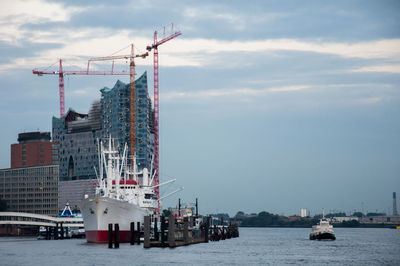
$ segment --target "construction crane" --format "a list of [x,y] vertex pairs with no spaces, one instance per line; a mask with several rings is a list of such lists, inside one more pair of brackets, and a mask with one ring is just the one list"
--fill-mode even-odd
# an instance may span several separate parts
[[92,58],[88,59],[87,73],[89,70],[90,62],[94,61],[98,61],[113,60],[112,69],[109,75],[114,75],[114,60],[121,59],[130,59],[130,74],[129,72],[130,78],[130,126],[131,124],[130,133],[130,144],[129,149],[131,153],[131,156],[135,155],[136,147],[136,104],[135,106],[136,101],[135,94],[136,96],[135,85],[135,65],[134,58],[140,57],[145,58],[150,54],[147,52],[142,54],[134,55],[134,46],[135,45],[131,44],[131,55],[122,55],[102,57]]
[[[133,43],[132,46],[132,50],[130,55],[115,56],[94,58],[89,59],[87,69],[85,72],[84,70],[68,71],[63,70],[62,59],[59,59],[59,71],[41,71],[37,69],[32,69],[32,73],[39,76],[48,75],[59,75],[59,87],[60,117],[63,117],[65,114],[65,102],[64,81],[64,76],[69,75],[128,75],[132,76],[132,66],[129,72],[125,71],[114,72],[114,61],[113,63],[111,71],[90,71],[89,66],[91,61],[109,60],[124,59],[131,59],[131,65],[134,57],[139,57],[139,56],[143,57],[143,55],[135,56],[133,54]],[[133,68],[134,71],[134,65]],[[134,77],[134,72],[133,75]]]
[[50,72],[42,71],[35,69],[32,70],[33,74],[35,74],[39,76],[48,75],[58,75],[59,77],[59,91],[60,113],[60,117],[63,117],[65,114],[65,102],[64,81],[64,76],[67,75],[131,75],[129,74],[131,73],[122,71],[123,72],[105,71],[106,72],[98,71],[88,71],[90,70],[84,71],[80,70],[74,71],[64,71],[63,68],[62,63],[62,59],[59,59],[59,71],[54,71]]
[[[154,186],[159,184],[159,75],[158,46],[182,34],[180,31],[174,31],[174,26],[175,25],[171,24],[171,34],[165,37],[165,33],[166,27],[163,28],[163,38],[160,40],[157,39],[158,32],[156,30],[154,33],[154,43],[146,48],[150,52],[153,48],[154,54],[154,58],[153,56],[154,64],[154,158],[154,167],[155,171]],[[158,199],[158,204],[157,211],[159,214],[160,205],[159,186],[155,187],[155,192]]]

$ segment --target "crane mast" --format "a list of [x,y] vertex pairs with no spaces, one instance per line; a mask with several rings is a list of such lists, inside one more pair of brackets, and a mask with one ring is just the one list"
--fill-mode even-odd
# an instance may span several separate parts
[[[158,46],[182,34],[179,30],[174,32],[173,25],[171,23],[171,28],[172,34],[168,35],[169,36],[162,38],[159,42],[157,36],[157,31],[154,32],[154,41],[152,45],[145,48],[150,52],[153,48],[154,55],[153,59],[154,65],[154,125],[154,170],[155,168],[154,186],[159,184],[159,61],[158,57],[159,55],[158,50]],[[157,211],[159,214],[160,208],[159,185],[155,188],[155,193],[158,199],[158,206]],[[164,34],[165,32],[165,26],[164,28]]]
[[130,146],[131,156],[134,156],[136,153],[136,100],[135,79],[135,72],[134,51],[134,46],[132,43],[131,49],[130,68],[130,126],[131,124],[130,131]]
[[60,106],[60,117],[63,117],[65,114],[65,103],[64,86],[64,77],[62,65],[62,59],[60,59],[59,62],[59,88]]

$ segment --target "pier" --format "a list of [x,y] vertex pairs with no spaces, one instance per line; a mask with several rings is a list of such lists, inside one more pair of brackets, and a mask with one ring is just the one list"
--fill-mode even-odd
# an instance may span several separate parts
[[[130,243],[132,245],[143,243],[143,248],[155,248],[153,247],[163,248],[167,247],[172,248],[194,244],[203,243],[207,243],[210,241],[219,241],[239,237],[238,224],[229,222],[225,226],[221,218],[221,225],[211,224],[211,216],[202,217],[202,219],[195,219],[195,217],[184,217],[181,219],[177,219],[172,215],[167,217],[163,216],[160,216],[160,228],[156,217],[144,216],[144,222],[143,227],[138,222],[135,231],[135,223],[131,222]],[[109,237],[108,246],[110,248],[119,248],[119,224],[109,224],[109,229],[108,233]]]
[[[5,234],[13,232],[12,226],[25,226],[36,227],[39,235],[43,239],[60,239],[69,238],[70,235],[75,235],[78,229],[84,227],[83,220],[81,217],[54,217],[46,215],[29,213],[19,212],[0,212],[0,225],[6,225],[11,227],[7,227],[2,233]],[[39,227],[45,227],[46,232],[40,232]],[[19,228],[15,234],[19,235]]]

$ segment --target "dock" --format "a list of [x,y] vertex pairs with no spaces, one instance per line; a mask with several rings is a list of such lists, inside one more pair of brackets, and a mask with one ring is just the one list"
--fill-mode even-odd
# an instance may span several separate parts
[[[167,217],[163,216],[160,216],[160,224],[159,228],[157,218],[149,216],[144,216],[144,222],[142,226],[138,223],[135,231],[135,223],[131,222],[131,239],[130,244],[133,245],[143,243],[143,248],[172,248],[202,243],[207,243],[210,241],[219,241],[239,237],[238,224],[229,222],[225,226],[223,222],[219,225],[211,225],[211,216],[206,216],[199,219],[192,216],[179,219],[177,219],[172,215]],[[119,248],[119,224],[114,225],[115,230],[113,230],[113,225],[109,223],[109,248]]]
[[216,226],[218,225],[210,226],[211,217],[206,217],[197,226],[194,217],[185,217],[181,220],[178,220],[172,215],[168,217],[161,217],[161,227],[159,232],[157,227],[152,228],[155,232],[151,235],[151,229],[150,217],[146,215],[144,222],[144,248],[161,247],[170,247],[170,248],[190,245],[192,244],[205,243],[233,238],[239,236],[238,228],[237,224],[230,224],[226,226],[222,225]]

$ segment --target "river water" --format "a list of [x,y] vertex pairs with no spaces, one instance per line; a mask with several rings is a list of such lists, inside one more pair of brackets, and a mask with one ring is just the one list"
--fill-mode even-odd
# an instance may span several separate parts
[[308,239],[310,229],[306,228],[240,228],[240,237],[217,242],[211,242],[175,248],[157,248],[145,249],[141,246],[125,244],[121,244],[119,249],[108,249],[107,244],[87,244],[84,239],[53,240],[37,240],[32,238],[0,237],[0,265],[67,265],[71,266],[90,265],[217,265],[324,265],[400,265],[400,230],[390,229],[340,228],[335,229],[337,241],[312,241]]

